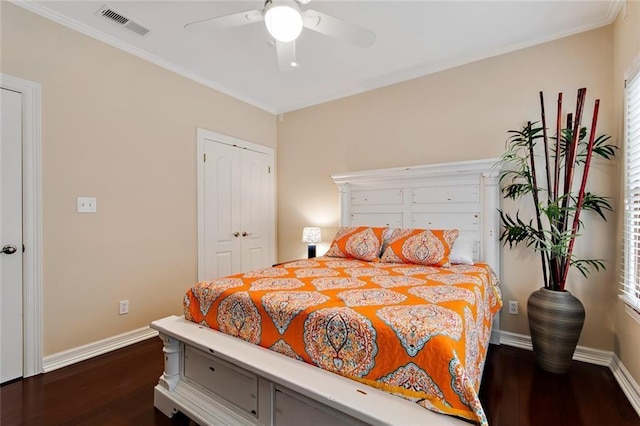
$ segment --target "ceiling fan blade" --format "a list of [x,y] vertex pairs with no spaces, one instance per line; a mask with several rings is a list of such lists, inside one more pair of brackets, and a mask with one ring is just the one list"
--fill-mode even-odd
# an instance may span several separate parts
[[303,23],[304,27],[331,37],[348,41],[359,47],[368,47],[374,44],[377,35],[372,31],[366,28],[314,10],[309,9],[302,12],[303,18]]
[[295,69],[298,65],[296,61],[295,41],[290,42],[286,43],[278,41],[276,41],[276,47],[278,62],[278,64],[280,71],[291,71]]
[[234,14],[211,18],[186,24],[184,27],[187,30],[196,34],[205,34],[211,31],[230,28],[262,21],[264,20],[264,14],[262,10],[252,10]]

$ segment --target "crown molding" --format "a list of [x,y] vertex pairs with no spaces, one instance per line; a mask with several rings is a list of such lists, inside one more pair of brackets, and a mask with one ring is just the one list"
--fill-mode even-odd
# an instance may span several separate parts
[[607,13],[607,19],[609,23],[613,23],[624,6],[626,6],[626,1],[628,0],[616,0],[611,3],[610,4],[609,9]]

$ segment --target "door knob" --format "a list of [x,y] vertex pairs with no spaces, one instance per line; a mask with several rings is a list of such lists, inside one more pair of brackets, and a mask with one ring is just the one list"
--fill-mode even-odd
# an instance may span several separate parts
[[234,232],[236,233],[233,233],[234,238],[235,237],[239,237],[240,233],[238,232]]
[[242,232],[242,236],[245,237],[251,235],[251,233],[247,233],[246,231],[244,232]]
[[17,248],[13,245],[5,245],[2,249],[2,253],[5,254],[14,254],[17,250]]

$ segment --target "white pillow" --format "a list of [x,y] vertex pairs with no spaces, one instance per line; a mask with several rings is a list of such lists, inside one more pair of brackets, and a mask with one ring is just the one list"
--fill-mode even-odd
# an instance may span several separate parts
[[461,264],[474,265],[473,256],[474,241],[472,238],[463,236],[456,239],[453,245],[451,252],[449,256],[449,260],[451,264]]

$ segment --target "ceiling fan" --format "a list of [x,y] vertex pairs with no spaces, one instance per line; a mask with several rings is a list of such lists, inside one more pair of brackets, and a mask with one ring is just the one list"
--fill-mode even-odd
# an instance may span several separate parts
[[263,9],[247,11],[224,16],[210,18],[186,24],[185,29],[194,33],[204,34],[211,31],[235,27],[264,21],[268,32],[275,40],[279,69],[283,71],[289,71],[299,66],[296,60],[295,41],[302,31],[303,27],[334,38],[347,41],[359,47],[369,47],[375,42],[376,36],[374,32],[366,28],[311,9],[301,10],[301,5],[306,5],[312,0],[266,0]]

